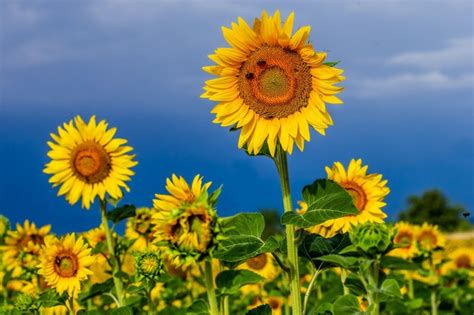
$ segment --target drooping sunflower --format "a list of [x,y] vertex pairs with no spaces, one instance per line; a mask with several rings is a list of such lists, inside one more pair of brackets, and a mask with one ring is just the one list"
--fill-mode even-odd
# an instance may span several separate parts
[[16,230],[9,230],[5,239],[5,245],[0,247],[3,251],[2,259],[3,263],[7,270],[12,272],[12,277],[19,277],[25,269],[34,269],[36,267],[41,246],[44,244],[44,239],[49,233],[52,225],[47,225],[37,228],[35,223],[30,223],[29,220],[25,220],[23,226],[17,222],[16,226]]
[[344,80],[343,71],[325,63],[326,53],[315,51],[308,39],[310,32],[310,26],[305,26],[292,33],[293,28],[294,12],[283,23],[278,10],[271,17],[264,10],[260,19],[256,18],[252,28],[239,16],[237,23],[232,23],[231,28],[222,27],[224,38],[231,47],[219,48],[208,58],[216,64],[202,69],[218,78],[206,81],[202,97],[219,103],[212,111],[216,116],[214,122],[220,124],[224,127],[233,126],[240,129],[239,148],[246,147],[249,153],[258,154],[265,142],[272,156],[278,143],[282,146],[283,150],[291,154],[295,143],[301,151],[304,147],[304,142],[310,140],[310,126],[324,136],[325,129],[333,123],[324,103],[339,104],[343,103],[335,95],[344,89],[334,85]]
[[156,194],[153,202],[156,213],[153,215],[153,219],[155,227],[155,241],[159,244],[166,243],[167,258],[172,259],[172,263],[176,265],[181,265],[192,262],[205,254],[212,244],[214,233],[214,229],[216,222],[216,213],[213,207],[214,201],[209,200],[208,189],[212,182],[203,184],[201,175],[196,175],[190,187],[183,177],[179,177],[173,174],[171,178],[166,180],[166,189],[169,193],[168,195],[162,194]]
[[[368,166],[363,166],[361,159],[356,160],[352,159],[347,169],[339,162],[335,162],[332,168],[326,167],[328,179],[333,180],[344,188],[352,197],[354,204],[359,211],[357,214],[329,220],[323,223],[307,229],[309,232],[319,234],[325,237],[331,237],[338,233],[344,233],[349,231],[352,226],[368,222],[383,223],[387,215],[381,209],[387,204],[382,200],[389,194],[390,190],[387,186],[387,180],[383,180],[381,174],[367,174]],[[304,213],[307,209],[307,205],[303,202],[299,202],[301,208],[299,211]]]
[[393,240],[394,243],[398,248],[393,249],[390,253],[391,256],[397,256],[405,259],[409,259],[414,257],[418,255],[419,251],[417,247],[416,239],[418,227],[404,222],[398,222],[395,226],[397,233]]
[[418,228],[416,237],[418,244],[419,248],[423,250],[430,251],[437,248],[444,247],[445,243],[445,239],[442,233],[439,231],[438,226],[432,225],[425,222],[422,226]]
[[278,270],[274,263],[274,259],[270,253],[263,253],[247,260],[238,267],[239,269],[243,269],[252,271],[258,274],[263,277],[268,281],[273,280],[278,274]]
[[95,257],[91,255],[91,249],[84,241],[82,237],[76,239],[75,234],[69,234],[60,239],[50,235],[45,238],[45,244],[42,249],[38,273],[44,276],[48,285],[55,288],[60,295],[65,291],[71,296],[76,296],[80,291],[80,282],[86,280],[92,273],[88,268],[94,263]]
[[152,209],[146,208],[140,208],[136,210],[136,215],[128,220],[126,224],[125,237],[130,240],[135,240],[131,247],[131,250],[136,251],[155,250],[156,246],[152,244],[154,236],[154,225],[152,222],[152,217],[153,213]]
[[123,195],[122,188],[129,192],[129,188],[126,183],[134,173],[131,169],[138,163],[133,160],[136,155],[126,154],[134,149],[126,145],[127,139],[115,138],[116,128],[107,129],[108,125],[104,119],[97,124],[95,116],[92,116],[87,125],[79,115],[72,120],[58,127],[58,135],[51,133],[50,135],[54,142],[48,140],[48,146],[52,149],[47,153],[51,160],[45,167],[44,172],[51,175],[49,181],[55,187],[60,185],[58,196],[65,195],[66,200],[72,205],[82,198],[82,207],[88,209],[96,197],[105,199],[106,194],[115,199],[120,199]]

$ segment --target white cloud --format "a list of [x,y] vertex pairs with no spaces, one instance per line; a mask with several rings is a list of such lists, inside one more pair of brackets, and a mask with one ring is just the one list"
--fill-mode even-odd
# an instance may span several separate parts
[[355,96],[366,98],[379,97],[388,97],[411,94],[416,92],[425,91],[430,91],[434,92],[464,89],[470,89],[474,84],[474,73],[455,75],[448,75],[438,71],[429,71],[431,72],[411,73],[406,73],[396,74],[392,76],[375,78],[363,78],[356,81],[357,83],[347,90],[352,91]]
[[472,68],[473,64],[473,52],[474,38],[459,38],[450,40],[447,46],[438,50],[414,51],[401,53],[390,58],[387,63],[393,65],[416,67],[434,70],[458,68]]

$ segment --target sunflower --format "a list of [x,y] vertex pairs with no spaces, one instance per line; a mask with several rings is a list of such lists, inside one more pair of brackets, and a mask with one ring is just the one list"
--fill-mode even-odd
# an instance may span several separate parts
[[140,208],[136,210],[136,215],[128,220],[126,224],[125,237],[130,240],[135,240],[131,247],[131,250],[136,251],[154,250],[157,248],[152,243],[154,235],[154,226],[152,222],[152,216],[153,212],[152,209],[146,208]]
[[465,269],[470,270],[471,274],[474,274],[474,253],[473,248],[463,247],[456,250],[449,254],[450,261],[444,265],[442,269],[443,273],[452,270]]
[[113,138],[116,132],[116,128],[107,129],[108,124],[103,120],[96,124],[95,116],[92,116],[87,125],[79,115],[75,119],[63,124],[63,127],[58,127],[58,135],[52,133],[50,134],[54,142],[49,141],[48,146],[52,149],[47,153],[51,160],[45,167],[44,172],[53,176],[48,180],[55,187],[61,185],[57,196],[65,195],[66,200],[73,206],[82,196],[82,207],[88,209],[96,196],[105,199],[106,194],[115,199],[120,199],[123,195],[122,188],[129,192],[129,188],[126,183],[134,173],[131,169],[138,163],[133,160],[135,155],[126,154],[134,148],[125,145],[128,140],[117,138]]
[[200,96],[220,103],[211,111],[216,115],[214,122],[220,124],[224,127],[233,126],[241,130],[238,144],[239,148],[246,147],[248,152],[256,154],[260,152],[265,142],[273,157],[278,142],[286,152],[291,154],[295,143],[301,151],[304,147],[304,142],[310,140],[309,125],[323,136],[327,127],[333,123],[324,103],[339,104],[343,102],[334,95],[344,89],[335,85],[343,80],[343,71],[325,63],[326,53],[314,51],[313,45],[307,42],[310,32],[310,26],[301,27],[292,35],[294,13],[290,14],[283,24],[278,10],[271,17],[264,10],[260,19],[256,18],[252,28],[241,18],[229,28],[222,27],[224,37],[231,47],[218,49],[208,58],[216,64],[202,69],[218,77],[205,82],[204,93]]
[[390,254],[392,256],[397,256],[406,259],[412,258],[418,255],[418,250],[416,242],[416,239],[418,227],[404,222],[398,222],[395,226],[397,233],[393,240],[394,244],[398,247],[391,251]]
[[271,315],[282,315],[283,313],[284,298],[280,296],[269,296],[265,298],[264,299],[264,303],[269,305],[272,311]]
[[172,263],[176,265],[180,265],[193,262],[196,259],[206,254],[212,244],[214,233],[214,227],[216,223],[216,213],[212,206],[214,201],[209,199],[208,189],[212,182],[202,184],[202,178],[199,174],[195,176],[190,187],[183,177],[179,177],[173,174],[171,178],[166,180],[166,189],[170,195],[156,194],[153,202],[156,213],[153,216],[153,223],[155,226],[155,242],[162,244],[167,244],[167,250],[166,257],[172,259]]
[[106,243],[106,235],[105,230],[103,225],[102,223],[99,227],[93,228],[83,233],[83,236],[85,240],[86,240],[90,247],[94,248],[98,244],[102,242]]
[[95,257],[91,255],[91,249],[84,241],[82,237],[76,239],[75,234],[69,234],[59,240],[54,236],[47,236],[45,239],[45,244],[42,249],[38,273],[44,276],[48,285],[55,288],[60,295],[65,291],[71,296],[76,296],[80,291],[80,282],[86,280],[92,273],[88,268],[94,263]]
[[12,272],[12,277],[17,277],[21,275],[25,269],[32,269],[36,268],[41,245],[44,245],[44,239],[49,233],[52,225],[47,225],[37,228],[35,223],[30,223],[29,220],[25,220],[23,226],[17,222],[16,226],[16,230],[12,230],[8,231],[5,240],[5,245],[0,247],[3,250],[2,261],[7,270]]
[[445,239],[442,233],[439,231],[438,226],[432,225],[425,222],[418,230],[416,237],[417,242],[420,249],[428,251],[431,251],[437,248],[444,247],[445,243]]
[[275,265],[274,259],[270,253],[264,253],[249,259],[239,266],[239,269],[249,270],[258,274],[263,277],[268,281],[273,280],[278,274],[278,270]]
[[[329,179],[334,181],[340,185],[352,196],[353,202],[359,211],[357,214],[329,220],[323,223],[307,229],[310,233],[320,234],[325,237],[331,237],[338,233],[345,233],[349,231],[352,226],[368,222],[383,223],[384,219],[387,215],[381,209],[386,205],[383,201],[390,191],[387,186],[387,180],[382,180],[382,175],[378,174],[367,174],[368,166],[362,166],[362,159],[356,160],[352,159],[346,171],[340,162],[335,162],[332,168],[326,167],[326,171]],[[304,213],[307,209],[307,205],[303,202],[299,202],[300,208],[299,212]]]

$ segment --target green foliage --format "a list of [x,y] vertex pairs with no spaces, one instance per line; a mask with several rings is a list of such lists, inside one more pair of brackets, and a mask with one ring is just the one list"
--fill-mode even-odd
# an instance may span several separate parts
[[306,213],[300,214],[287,212],[282,217],[282,224],[292,224],[298,227],[305,228],[319,224],[331,219],[334,219],[349,215],[353,215],[359,213],[353,203],[352,198],[346,190],[336,183],[330,180],[324,179],[318,179],[314,183],[303,188],[302,196],[308,207]]
[[111,291],[114,286],[113,279],[112,280],[111,278],[102,283],[99,283],[92,285],[88,292],[84,292],[79,294],[79,301],[85,301],[94,297]]
[[339,297],[334,303],[333,308],[334,315],[344,315],[363,314],[360,310],[359,303],[357,297],[353,295],[350,294]]
[[113,222],[115,224],[120,222],[121,221],[130,217],[134,217],[136,213],[136,207],[133,205],[126,205],[119,207],[112,210],[107,213],[107,218]]
[[265,223],[265,227],[263,232],[262,233],[262,239],[266,240],[267,239],[271,236],[277,235],[281,235],[283,233],[284,229],[282,225],[280,223],[280,216],[278,212],[278,210],[268,209],[262,209],[258,211],[263,215]]
[[245,260],[253,257],[265,252],[269,252],[275,250],[279,245],[273,237],[265,242],[261,237],[264,227],[264,219],[262,214],[258,213],[241,213],[231,217],[223,218],[220,222],[222,230],[221,238],[219,242],[217,250],[214,253],[214,257],[225,261],[234,262]]
[[434,189],[425,192],[420,196],[411,195],[407,200],[408,208],[399,213],[399,219],[414,224],[422,224],[426,222],[439,226],[440,229],[447,232],[472,229],[472,224],[461,215],[467,211],[462,205],[455,205],[451,204],[446,196],[439,190]]
[[209,313],[208,305],[206,301],[201,299],[194,301],[192,305],[187,309],[186,314],[193,315],[208,315]]
[[263,277],[251,271],[247,270],[226,270],[219,273],[216,278],[215,282],[217,287],[222,295],[229,294],[234,294],[238,293],[238,289],[244,285],[257,283],[265,279]]
[[246,315],[272,315],[272,311],[270,306],[267,304],[263,304],[265,305],[261,305],[247,312]]
[[353,245],[362,253],[367,255],[372,256],[385,252],[391,243],[391,232],[388,226],[384,224],[378,224],[370,222],[366,222],[365,224],[361,224],[356,226],[351,229],[350,234],[350,238]]
[[299,247],[299,254],[311,260],[316,268],[324,268],[334,266],[334,261],[326,261],[319,259],[324,256],[338,254],[344,249],[351,244],[348,234],[338,234],[331,238],[325,238],[317,234],[313,234],[305,233],[302,241]]

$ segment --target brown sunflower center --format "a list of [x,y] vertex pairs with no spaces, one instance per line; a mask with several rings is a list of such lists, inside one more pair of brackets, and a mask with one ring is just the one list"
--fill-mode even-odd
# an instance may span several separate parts
[[35,245],[40,245],[44,244],[44,239],[42,235],[38,234],[31,234],[29,235],[25,235],[22,239],[20,243],[20,244],[22,247],[26,247],[31,240]]
[[279,47],[263,46],[251,54],[248,58],[242,65],[239,76],[239,86],[240,94],[245,103],[254,111],[265,118],[269,119],[286,117],[296,112],[301,108],[306,106],[312,87],[312,78],[309,65],[305,63],[298,53]]
[[274,298],[269,298],[268,301],[268,303],[273,310],[275,310],[279,308],[280,306],[280,301]]
[[55,259],[54,265],[54,269],[57,274],[62,277],[71,277],[75,276],[78,270],[78,262],[77,258],[74,254],[68,253],[63,253],[65,254],[58,255]]
[[109,155],[103,146],[93,141],[89,141],[81,144],[74,149],[72,156],[71,163],[76,175],[88,183],[95,183],[100,182],[108,176],[111,168],[111,160]]
[[457,268],[464,268],[468,269],[471,267],[471,263],[470,258],[468,255],[461,255],[456,259],[455,264]]
[[420,242],[421,243],[426,246],[435,246],[437,242],[437,240],[436,235],[430,232],[421,232],[418,238]]
[[409,232],[402,231],[397,234],[394,240],[395,243],[398,244],[402,245],[403,248],[409,248],[413,238],[413,235]]
[[251,269],[256,270],[260,270],[264,268],[266,266],[267,262],[267,256],[264,254],[262,254],[247,260],[247,264]]
[[341,184],[345,189],[351,196],[354,204],[359,211],[360,212],[364,210],[367,203],[367,197],[363,188],[358,185],[358,184],[351,182],[345,182]]

